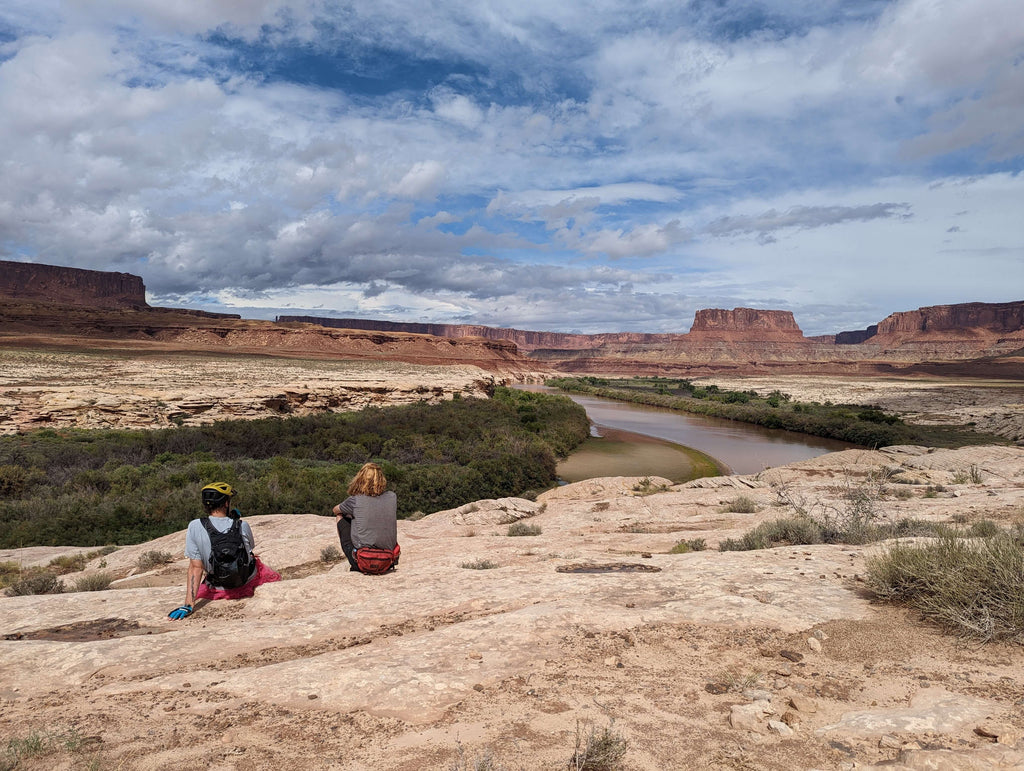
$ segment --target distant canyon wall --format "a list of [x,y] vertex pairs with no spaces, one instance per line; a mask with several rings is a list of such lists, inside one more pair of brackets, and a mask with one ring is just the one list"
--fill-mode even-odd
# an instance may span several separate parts
[[112,308],[146,308],[145,287],[141,277],[126,273],[99,271],[11,261],[0,261],[0,297],[91,307]]
[[[616,374],[706,374],[714,371],[755,372],[805,369],[809,366],[835,372],[883,369],[933,362],[963,362],[978,359],[1013,359],[999,362],[1011,377],[1015,368],[1024,374],[1024,301],[1000,304],[971,303],[949,306],[936,306],[892,314],[883,321],[862,330],[806,338],[791,312],[748,308],[698,310],[689,333],[664,334],[644,333],[608,333],[591,335],[529,331],[469,325],[418,324],[356,319],[337,319],[302,316],[281,316],[279,322],[301,322],[341,328],[438,335],[454,339],[470,337],[511,341],[532,360],[556,370]],[[988,362],[986,372],[997,366]]]

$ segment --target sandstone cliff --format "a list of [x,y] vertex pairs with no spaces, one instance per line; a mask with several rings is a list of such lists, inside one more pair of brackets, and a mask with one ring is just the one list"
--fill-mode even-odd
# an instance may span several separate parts
[[145,288],[141,277],[125,273],[98,271],[22,262],[0,261],[0,297],[5,297],[81,306],[109,308],[146,308]]
[[917,336],[936,332],[953,335],[964,334],[989,334],[998,335],[1013,334],[1020,336],[1024,327],[1024,301],[1007,303],[969,303],[923,307],[913,311],[893,313],[877,325],[877,336]]
[[766,310],[746,308],[736,308],[732,310],[716,309],[697,310],[690,335],[706,335],[720,333],[741,336],[748,339],[764,340],[774,338],[803,339],[803,334],[790,311]]
[[406,322],[395,322],[379,320],[306,316],[277,316],[278,323],[307,323],[333,328],[424,334],[455,339],[470,337],[510,341],[523,351],[542,349],[586,350],[593,349],[611,343],[655,343],[670,336],[664,334],[624,332],[587,335],[570,333],[535,331],[474,325],[441,324]]

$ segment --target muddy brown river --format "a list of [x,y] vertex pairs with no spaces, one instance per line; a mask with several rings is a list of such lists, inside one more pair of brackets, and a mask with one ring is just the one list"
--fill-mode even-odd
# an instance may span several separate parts
[[[590,396],[565,394],[583,407],[599,435],[606,429],[652,437],[698,450],[712,458],[731,473],[746,474],[856,446],[852,444],[783,430],[765,428],[741,422],[712,418]],[[556,389],[540,386],[523,386],[528,389],[552,393],[563,393]]]

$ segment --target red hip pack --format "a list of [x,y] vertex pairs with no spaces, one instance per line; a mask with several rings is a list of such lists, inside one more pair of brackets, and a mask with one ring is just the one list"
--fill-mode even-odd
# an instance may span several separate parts
[[396,545],[393,550],[370,547],[363,547],[355,550],[355,559],[359,572],[371,575],[381,575],[395,568],[399,560],[400,552],[400,546]]

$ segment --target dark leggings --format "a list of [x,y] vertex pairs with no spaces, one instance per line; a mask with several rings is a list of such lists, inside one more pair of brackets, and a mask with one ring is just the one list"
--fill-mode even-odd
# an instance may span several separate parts
[[354,571],[358,569],[354,554],[355,550],[351,538],[351,520],[341,517],[337,522],[337,528],[342,550]]

